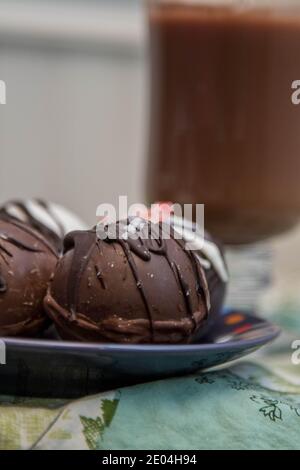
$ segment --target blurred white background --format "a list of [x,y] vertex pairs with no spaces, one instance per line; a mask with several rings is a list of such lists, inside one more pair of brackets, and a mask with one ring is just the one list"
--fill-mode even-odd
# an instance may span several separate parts
[[7,88],[7,104],[0,107],[0,203],[9,198],[41,197],[61,203],[74,210],[90,223],[94,223],[97,204],[103,202],[115,202],[119,194],[127,194],[130,201],[142,201],[147,134],[147,89],[146,26],[142,1],[135,0],[5,1],[0,0],[0,79],[5,80]]

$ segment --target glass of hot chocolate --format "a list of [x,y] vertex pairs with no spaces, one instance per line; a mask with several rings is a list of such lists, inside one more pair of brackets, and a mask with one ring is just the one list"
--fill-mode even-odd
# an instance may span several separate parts
[[[229,259],[234,259],[232,270],[237,279],[242,279],[240,269],[255,259],[255,271],[257,279],[261,277],[265,286],[270,274],[270,261],[269,240],[292,230],[300,221],[300,108],[297,101],[297,89],[300,76],[300,0],[148,0],[150,34],[151,74],[151,110],[150,147],[147,190],[149,201],[174,201],[181,204],[205,203],[205,225],[229,247]],[[249,291],[248,300],[256,295],[256,287]],[[247,282],[253,286],[253,276],[246,274]]]

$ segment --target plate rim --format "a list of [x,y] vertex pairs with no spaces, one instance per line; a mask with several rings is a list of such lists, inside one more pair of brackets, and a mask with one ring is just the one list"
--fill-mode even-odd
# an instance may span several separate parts
[[6,347],[22,348],[26,347],[38,348],[39,350],[52,348],[55,351],[65,352],[108,353],[125,353],[130,354],[135,353],[152,354],[160,354],[164,353],[175,354],[185,354],[204,351],[213,351],[240,350],[242,341],[244,349],[258,348],[276,339],[281,333],[281,328],[267,320],[262,319],[255,315],[243,312],[246,317],[258,320],[266,326],[270,331],[266,335],[259,338],[254,338],[246,340],[239,340],[216,343],[203,343],[168,345],[169,344],[135,344],[113,343],[105,343],[65,341],[41,339],[13,338],[14,337],[0,337],[0,340],[4,341]]

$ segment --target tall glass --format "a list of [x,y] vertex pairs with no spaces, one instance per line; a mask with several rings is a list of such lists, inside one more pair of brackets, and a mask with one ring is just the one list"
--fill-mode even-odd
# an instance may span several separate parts
[[[150,148],[147,189],[150,202],[158,200],[185,203],[205,203],[205,226],[227,244],[237,246],[233,251],[233,257],[242,256],[263,261],[269,270],[269,253],[260,242],[293,229],[300,221],[300,108],[297,104],[297,82],[300,78],[300,1],[256,0],[149,0],[149,14],[152,78]],[[243,264],[237,257],[240,268]],[[265,277],[264,271],[257,269]]]

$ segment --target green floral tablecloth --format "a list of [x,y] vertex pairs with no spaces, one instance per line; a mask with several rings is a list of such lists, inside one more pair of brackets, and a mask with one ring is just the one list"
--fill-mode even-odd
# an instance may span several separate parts
[[293,340],[300,339],[300,331],[293,325],[293,334],[285,334],[263,352],[219,370],[124,388],[71,402],[66,401],[2,396],[0,400],[0,449],[97,449],[101,450],[128,449],[300,449],[300,365],[293,365],[291,358],[293,351],[291,347]]

